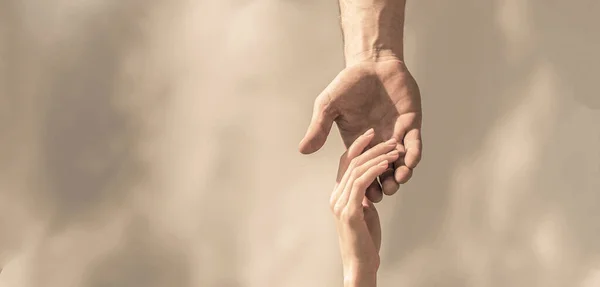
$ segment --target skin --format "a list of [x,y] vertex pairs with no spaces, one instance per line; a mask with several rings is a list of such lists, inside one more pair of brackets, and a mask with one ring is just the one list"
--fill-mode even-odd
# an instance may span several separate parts
[[306,133],[299,146],[300,152],[306,154],[314,153],[324,145],[334,122],[336,123],[346,148],[368,129],[373,127],[375,132],[373,140],[366,148],[370,148],[393,137],[397,142],[396,150],[400,153],[398,159],[391,163],[388,169],[369,185],[366,195],[371,202],[378,202],[382,200],[383,194],[392,195],[398,190],[400,184],[406,183],[412,176],[413,170],[420,161],[422,152],[422,141],[421,136],[422,114],[420,91],[416,81],[405,65],[403,55],[404,0],[340,0],[341,23],[344,37],[346,66],[333,80],[315,100],[312,119]]
[[389,163],[398,159],[399,153],[396,149],[397,142],[393,139],[377,145],[363,153],[375,137],[373,129],[369,129],[365,134],[359,136],[356,140],[341,157],[335,187],[330,199],[330,206],[335,219],[344,271],[344,286],[349,287],[376,287],[376,277],[380,262],[379,252],[381,245],[381,229],[379,217],[375,206],[366,196],[366,191],[371,182],[384,172],[387,168]]

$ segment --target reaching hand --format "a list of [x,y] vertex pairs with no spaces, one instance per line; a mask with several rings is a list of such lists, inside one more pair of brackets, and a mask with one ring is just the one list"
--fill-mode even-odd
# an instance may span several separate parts
[[374,139],[367,148],[388,139],[393,138],[398,141],[397,149],[400,153],[399,158],[391,165],[391,169],[383,173],[380,177],[381,187],[376,179],[371,183],[367,191],[367,197],[374,202],[379,202],[382,198],[382,192],[388,195],[394,194],[398,190],[399,184],[407,182],[412,175],[412,171],[417,165],[421,158],[422,143],[421,138],[421,124],[422,118],[420,92],[416,82],[407,69],[403,62],[396,59],[388,59],[375,62],[362,62],[344,69],[337,76],[316,99],[311,122],[306,134],[300,144],[299,150],[305,154],[313,153],[322,147],[326,140],[334,121],[337,123],[341,136],[347,148],[357,137],[370,127],[374,127],[375,133]]
[[340,160],[336,185],[330,199],[330,205],[335,217],[344,268],[344,274],[347,280],[373,279],[376,274],[380,262],[379,253],[381,242],[381,227],[377,211],[374,205],[365,195],[367,187],[381,174],[387,169],[389,163],[398,159],[399,153],[396,149],[396,143],[394,139],[381,143],[362,153],[374,137],[374,130],[370,129],[356,140],[342,156]]

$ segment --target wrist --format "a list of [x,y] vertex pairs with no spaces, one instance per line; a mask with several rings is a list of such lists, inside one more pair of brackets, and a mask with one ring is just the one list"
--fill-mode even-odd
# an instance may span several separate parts
[[377,283],[377,271],[372,272],[358,271],[356,272],[352,272],[344,274],[344,287],[376,287]]
[[397,59],[403,61],[403,36],[404,20],[405,0],[340,0],[341,22],[344,40],[344,50],[346,66],[350,66],[365,61],[378,61],[390,59]]
[[344,287],[375,287],[376,285],[377,273],[379,265],[377,264],[344,264]]

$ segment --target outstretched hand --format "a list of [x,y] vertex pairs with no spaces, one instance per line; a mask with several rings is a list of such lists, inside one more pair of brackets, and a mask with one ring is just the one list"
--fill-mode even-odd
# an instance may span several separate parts
[[318,151],[324,144],[334,121],[336,122],[345,146],[349,147],[357,138],[369,128],[373,127],[375,132],[373,140],[366,148],[370,148],[379,143],[392,138],[398,142],[396,148],[400,154],[399,158],[379,177],[380,181],[374,180],[367,190],[366,195],[372,202],[379,202],[382,198],[383,194],[392,195],[398,190],[399,184],[405,183],[411,178],[413,170],[420,161],[422,149],[421,130],[422,117],[420,92],[416,82],[402,61],[395,59],[388,59],[375,62],[362,62],[346,68],[342,71],[336,77],[315,100],[313,114],[310,125],[299,147],[301,153],[308,154]]
[[[374,131],[370,129],[356,140],[341,157],[338,172],[335,188],[330,198],[330,206],[335,217],[344,269],[345,280],[375,280],[380,260],[379,254],[381,243],[381,229],[379,217],[375,206],[365,195],[367,187],[381,174],[387,169],[389,163],[398,159],[399,153],[396,149],[396,140],[391,140],[381,143],[362,153],[374,138]],[[358,285],[362,286],[372,286],[370,285]]]

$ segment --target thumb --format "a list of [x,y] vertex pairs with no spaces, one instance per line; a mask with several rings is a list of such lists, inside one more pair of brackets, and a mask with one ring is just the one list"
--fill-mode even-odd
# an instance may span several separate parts
[[324,92],[316,98],[314,106],[312,118],[310,124],[304,137],[299,144],[299,151],[303,154],[310,154],[319,150],[325,143],[330,131],[335,118],[329,106],[329,98]]

